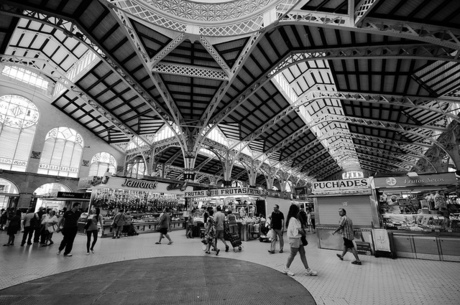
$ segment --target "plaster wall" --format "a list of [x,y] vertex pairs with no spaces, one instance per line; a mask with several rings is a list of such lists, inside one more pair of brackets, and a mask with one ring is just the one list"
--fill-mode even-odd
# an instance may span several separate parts
[[[13,94],[22,96],[29,99],[35,104],[39,111],[40,115],[35,134],[31,151],[39,152],[43,151],[46,134],[52,129],[58,127],[68,127],[73,129],[81,135],[84,141],[84,147],[82,157],[80,163],[79,177],[87,177],[89,173],[89,161],[87,166],[83,166],[83,160],[90,161],[93,156],[99,152],[106,152],[112,154],[116,160],[118,166],[124,165],[124,153],[111,146],[92,133],[89,129],[75,121],[71,118],[52,105],[52,97],[42,94],[40,90],[36,90],[31,86],[4,76],[0,74],[0,96]],[[37,172],[40,160],[29,157],[26,172],[35,173]]]

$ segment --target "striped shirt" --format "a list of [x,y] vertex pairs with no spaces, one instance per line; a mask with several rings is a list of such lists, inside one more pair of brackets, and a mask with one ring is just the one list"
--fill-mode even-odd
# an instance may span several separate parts
[[351,219],[347,218],[347,217],[345,214],[341,219],[339,224],[342,228],[342,237],[347,238],[345,239],[353,240],[354,238],[353,227],[353,223]]

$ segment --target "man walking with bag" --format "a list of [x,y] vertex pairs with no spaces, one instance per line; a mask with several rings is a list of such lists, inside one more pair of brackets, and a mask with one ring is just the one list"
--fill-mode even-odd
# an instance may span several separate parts
[[58,256],[65,247],[64,256],[68,257],[72,256],[71,252],[73,245],[74,240],[76,236],[78,229],[78,219],[80,218],[81,212],[79,211],[80,203],[76,202],[72,205],[72,210],[66,212],[62,217],[64,222],[63,229],[63,234],[64,236],[59,248]]
[[341,218],[339,226],[332,234],[333,236],[336,232],[341,231],[344,242],[343,254],[337,254],[338,258],[343,261],[343,258],[349,249],[352,252],[356,260],[351,263],[357,265],[362,264],[359,258],[353,242],[354,236],[353,227],[353,223],[351,219],[347,217],[345,208],[339,209],[339,214]]
[[279,211],[279,206],[277,203],[274,207],[274,212],[272,212],[270,226],[272,230],[273,228],[274,233],[274,237],[272,238],[270,250],[268,252],[274,255],[276,247],[276,243],[279,237],[280,246],[280,250],[279,253],[283,253],[284,242],[283,238],[284,218],[283,212]]

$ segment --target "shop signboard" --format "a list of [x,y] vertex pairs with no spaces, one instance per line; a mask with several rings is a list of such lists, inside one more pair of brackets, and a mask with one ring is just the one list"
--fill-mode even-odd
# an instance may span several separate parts
[[90,188],[95,189],[107,188],[114,189],[121,189],[137,191],[149,191],[157,193],[166,193],[183,194],[185,190],[192,190],[192,186],[186,186],[186,188],[178,189],[167,189],[170,184],[156,181],[148,180],[140,180],[136,179],[115,177],[105,176],[103,177],[91,176],[86,178],[80,178],[78,185],[77,187],[86,189]]
[[375,188],[387,188],[408,187],[427,186],[450,185],[455,185],[456,181],[455,172],[450,173],[432,174],[423,175],[419,175],[416,177],[401,176],[397,177],[378,177],[374,178],[374,184]]
[[91,193],[83,193],[65,192],[57,192],[57,197],[59,198],[63,198],[80,199],[90,199],[91,195]]
[[232,188],[218,189],[202,190],[190,192],[185,192],[185,197],[189,198],[198,197],[214,197],[227,196],[250,195],[261,196],[266,194],[266,190],[262,190],[244,187],[238,188]]
[[349,195],[360,195],[371,194],[370,183],[369,178],[361,178],[357,179],[352,179],[342,180],[328,181],[312,182],[312,196],[326,196]]

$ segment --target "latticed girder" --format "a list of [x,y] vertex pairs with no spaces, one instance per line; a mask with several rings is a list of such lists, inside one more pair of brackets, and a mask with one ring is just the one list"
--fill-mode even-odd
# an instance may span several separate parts
[[360,19],[360,27],[356,27],[351,17],[346,15],[341,15],[319,12],[293,10],[285,15],[279,24],[284,25],[311,26],[335,29],[341,29],[349,31],[386,36],[396,37],[419,41],[442,46],[448,48],[460,50],[460,34],[458,29],[449,28],[424,24],[412,23],[402,21],[379,19],[374,19],[367,17]]
[[83,44],[89,49],[93,50],[98,56],[115,74],[119,76],[122,81],[131,89],[160,117],[161,117],[165,124],[169,124],[170,119],[169,115],[148,93],[143,90],[141,85],[137,83],[123,67],[119,66],[111,56],[109,52],[105,52],[101,46],[95,42],[92,41],[81,29],[77,27],[75,23],[55,16],[49,16],[45,14],[33,11],[23,10],[21,8],[10,5],[2,4],[0,7],[0,11],[17,17],[31,20],[50,26],[63,32],[64,34],[77,40]]
[[444,116],[456,121],[460,123],[460,118],[457,116],[449,112],[448,105],[447,104],[457,102],[452,99],[442,100],[434,100],[434,98],[397,95],[367,94],[351,92],[310,91],[308,91],[300,96],[296,101],[280,112],[249,135],[245,137],[242,141],[232,146],[235,147],[243,142],[245,143],[239,147],[241,151],[261,135],[280,122],[287,116],[302,106],[306,107],[318,100],[327,99],[347,100],[367,103],[386,104],[396,106],[419,109],[441,114]]
[[411,124],[403,123],[398,123],[365,118],[351,117],[342,115],[330,114],[323,114],[313,119],[310,124],[310,128],[317,125],[329,122],[334,122],[334,121],[346,123],[359,125],[363,125],[376,128],[381,128],[393,130],[403,133],[412,134],[424,138],[428,137],[423,133],[420,130],[438,131],[443,132],[447,130],[444,126],[437,125],[436,123],[426,124],[420,126]]
[[226,75],[226,79],[228,79],[232,77],[230,68],[229,67],[225,61],[213,46],[206,37],[200,36],[200,42],[202,45],[208,52],[218,64]]
[[[211,100],[208,106],[203,113],[199,121],[202,122],[204,127],[195,131],[197,138],[195,146],[199,146],[200,144],[212,130],[214,128],[228,115],[224,113],[218,117],[221,117],[217,120],[215,119],[211,121],[214,112],[229,89],[230,89],[235,78],[238,73],[243,66],[245,62],[249,57],[250,53],[257,44],[257,43],[263,36],[260,32],[256,32],[249,37],[246,44],[240,53],[235,63],[231,69],[231,76],[227,82],[223,82]],[[230,110],[233,111],[234,109]]]
[[[107,0],[110,2],[117,5],[125,11],[129,13],[131,17],[142,22],[147,22],[153,25],[179,32],[193,31],[194,33],[206,36],[234,36],[246,34],[261,30],[267,26],[263,17],[264,11],[270,8],[274,9],[277,16],[283,16],[286,11],[290,9],[296,4],[298,0],[248,0],[230,1],[222,3],[210,3],[190,1],[168,0],[158,0],[152,1],[144,0],[145,3],[128,0]],[[216,25],[210,25],[209,21],[217,22],[222,24]]]
[[351,150],[348,148],[344,148],[341,150],[344,155],[341,159],[342,161],[345,160],[351,156],[357,155],[360,159],[365,159],[369,161],[372,161],[383,164],[389,164],[404,170],[408,170],[409,169],[415,165],[417,161],[415,160],[403,162],[397,162],[384,158],[367,154],[353,151],[355,150]]
[[208,158],[197,166],[195,167],[195,171],[199,172],[197,171],[199,171],[207,164],[211,161],[215,159],[212,157],[208,157]]
[[393,158],[408,162],[412,162],[416,161],[420,158],[418,157],[410,154],[406,154],[390,152],[389,151],[363,145],[353,144],[355,145],[342,146],[344,145],[331,145],[331,149],[333,147],[338,150],[345,149],[351,150],[356,152],[355,148],[365,151],[381,156]]
[[152,69],[164,58],[172,51],[182,43],[186,38],[187,37],[185,33],[180,33],[175,37],[153,57],[150,61],[150,69]]
[[399,45],[389,45],[359,46],[346,48],[336,47],[323,47],[319,49],[310,49],[300,51],[294,50],[270,72],[273,76],[285,69],[302,62],[321,60],[344,59],[418,59],[443,61],[460,62],[459,54],[455,51],[447,50],[442,47],[434,45],[424,45],[403,44]]
[[68,91],[69,97],[74,97],[79,99],[89,106],[105,118],[113,125],[115,129],[121,132],[129,138],[137,134],[134,130],[120,121],[116,116],[95,100],[89,97],[87,93],[77,85],[69,80],[60,70],[47,60],[36,58],[32,58],[9,55],[0,55],[0,63],[5,65],[16,66],[33,71],[38,74],[41,74],[64,86]]
[[202,78],[209,79],[222,80],[227,81],[228,77],[226,73],[220,69],[200,67],[196,66],[179,64],[161,63],[157,63],[152,69],[152,71],[157,73],[164,74],[177,75],[181,76]]
[[[119,9],[115,6],[109,5],[105,2],[109,9],[115,16],[120,26],[126,33],[131,44],[135,50],[136,54],[141,58],[144,68],[149,75],[151,80],[158,90],[163,100],[166,104],[172,117],[174,122],[177,126],[181,126],[181,124],[184,120],[173,99],[169,93],[166,86],[159,76],[153,74],[150,69],[151,63],[149,56],[132,25],[129,19],[122,10]],[[182,128],[178,134],[174,128],[171,128],[172,132],[179,136],[182,142],[181,146],[186,147],[186,139],[184,136],[184,132]],[[156,108],[152,105],[156,103],[156,107],[160,107],[156,101],[151,96],[151,100],[146,103],[156,112]],[[169,121],[165,121],[166,124],[170,125]],[[139,85],[134,87],[138,89]]]
[[395,171],[395,167],[388,165],[386,166],[382,164],[366,160],[360,160],[360,166],[363,168],[369,167],[375,169],[379,171],[387,172],[391,172]]

